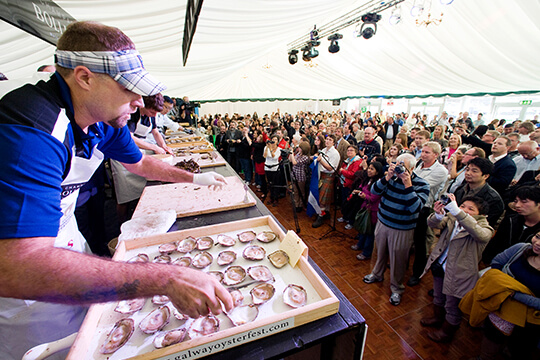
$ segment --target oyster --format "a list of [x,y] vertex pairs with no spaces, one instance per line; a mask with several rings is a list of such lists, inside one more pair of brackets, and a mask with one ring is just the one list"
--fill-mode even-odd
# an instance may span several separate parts
[[157,305],[163,305],[170,301],[170,299],[165,295],[154,295],[152,299],[152,303],[156,304]]
[[277,236],[274,232],[268,231],[264,231],[260,233],[259,233],[256,238],[261,242],[265,243],[269,243],[273,241],[277,238]]
[[139,327],[141,331],[147,334],[152,334],[160,330],[169,323],[170,315],[170,311],[169,307],[165,306],[161,306],[150,313],[140,322]]
[[116,312],[124,314],[132,314],[140,310],[144,305],[147,299],[143,298],[135,298],[137,299],[132,299],[119,301],[119,302],[114,310]]
[[236,244],[236,240],[233,238],[227,235],[219,234],[217,237],[217,241],[220,245],[230,247],[228,246],[233,246]]
[[227,315],[231,321],[235,326],[239,326],[253,321],[257,318],[259,311],[257,306],[247,305],[241,305],[243,306],[234,307],[231,311],[227,313]]
[[169,264],[171,263],[171,257],[168,255],[159,255],[155,257],[152,262],[154,263]]
[[221,266],[228,265],[235,261],[236,259],[236,254],[234,251],[226,250],[228,251],[223,251],[218,254],[217,263]]
[[204,268],[208,266],[213,262],[213,258],[211,254],[205,251],[203,252],[198,254],[193,258],[192,265],[197,268],[200,269]]
[[271,299],[274,295],[275,291],[275,289],[273,285],[268,283],[262,283],[264,284],[255,285],[250,292],[252,299],[253,303],[257,305],[263,304],[264,303]]
[[181,253],[188,253],[195,249],[197,243],[196,239],[190,236],[178,242],[178,244],[177,251]]
[[170,254],[176,251],[178,246],[177,242],[170,242],[172,243],[167,243],[163,244],[158,247],[158,251],[162,254]]
[[235,289],[229,291],[233,301],[235,307],[238,306],[243,305],[244,296],[243,295],[241,291],[237,289]]
[[285,289],[283,293],[283,299],[284,303],[294,308],[302,307],[302,306],[306,305],[307,301],[307,294],[304,288],[298,285],[290,284]]
[[161,348],[179,343],[183,341],[187,331],[185,328],[174,329],[169,331],[163,332],[158,333],[154,339],[153,343],[156,348]]
[[99,351],[103,354],[110,354],[115,352],[127,342],[130,338],[134,331],[134,320],[130,318],[126,318],[118,321],[108,335],[106,340]]
[[246,275],[246,271],[240,266],[231,266],[225,271],[224,275],[223,284],[230,286],[231,285],[235,285],[240,283],[245,279]]
[[259,260],[263,260],[266,254],[266,253],[265,249],[260,246],[256,245],[250,245],[245,248],[243,252],[243,257],[248,260],[253,260],[257,261]]
[[257,265],[248,268],[247,271],[250,277],[257,281],[266,282],[273,282],[274,280],[273,274],[271,272],[266,266],[262,265]]
[[131,258],[126,262],[131,263],[145,263],[149,262],[149,257],[147,254],[143,253],[139,253],[139,254]]
[[218,271],[209,271],[206,273],[214,277],[221,283],[223,282],[224,278],[224,274],[222,272]]
[[207,236],[205,236],[198,239],[197,240],[197,249],[201,251],[210,249],[214,245],[214,241],[211,237]]
[[240,242],[245,243],[250,242],[256,238],[256,233],[253,231],[245,231],[243,232],[237,235],[237,236]]
[[219,331],[219,320],[212,315],[207,315],[209,316],[200,317],[194,321],[192,323],[188,331],[188,333],[191,339],[202,336],[208,335]]
[[289,261],[289,257],[287,253],[285,251],[281,250],[276,250],[267,256],[267,257],[272,264],[274,266],[277,268],[281,268],[286,265]]
[[192,258],[188,256],[184,256],[178,258],[173,261],[172,262],[173,265],[176,265],[184,267],[188,267],[190,266],[192,262]]
[[181,320],[185,320],[189,319],[189,316],[186,315],[181,313],[178,309],[173,306],[172,311],[173,316],[177,319],[183,321]]

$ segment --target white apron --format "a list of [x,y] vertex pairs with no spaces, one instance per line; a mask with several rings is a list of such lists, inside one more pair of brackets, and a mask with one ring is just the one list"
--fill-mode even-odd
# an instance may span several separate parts
[[[79,330],[87,310],[87,307],[56,304],[36,301],[7,298],[0,298],[0,360],[20,360],[26,351],[35,346],[43,343],[58,340]],[[105,156],[95,147],[91,158],[87,159],[73,156],[69,173],[62,183],[62,197],[61,204],[62,214],[58,235],[53,246],[90,254],[90,250],[84,238],[78,229],[74,213],[79,190],[91,177]],[[64,359],[67,354],[67,350],[51,356],[46,360],[59,359]]]

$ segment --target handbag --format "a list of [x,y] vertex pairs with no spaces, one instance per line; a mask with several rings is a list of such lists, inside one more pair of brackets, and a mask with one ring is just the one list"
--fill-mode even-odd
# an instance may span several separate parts
[[367,207],[363,207],[357,212],[353,226],[361,234],[366,234],[371,235],[374,233],[374,229],[373,225],[371,221],[371,211]]

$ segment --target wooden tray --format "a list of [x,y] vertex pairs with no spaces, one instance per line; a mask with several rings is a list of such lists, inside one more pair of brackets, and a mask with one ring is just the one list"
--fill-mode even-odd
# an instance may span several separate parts
[[[241,249],[249,244],[237,243],[232,249],[240,256],[233,265],[247,266],[259,264],[267,266],[274,274],[276,293],[272,299],[259,307],[259,315],[253,322],[236,327],[233,326],[225,315],[219,315],[221,330],[217,333],[193,339],[188,339],[181,343],[160,349],[155,349],[152,344],[154,335],[144,335],[138,328],[138,322],[148,313],[156,307],[148,299],[140,314],[131,315],[135,321],[136,330],[128,342],[113,354],[103,355],[99,353],[99,348],[116,321],[127,316],[113,312],[117,303],[98,304],[91,306],[68,356],[67,360],[95,359],[99,360],[132,359],[165,359],[169,360],[184,359],[194,359],[249,342],[329,316],[339,311],[339,301],[307,261],[307,252],[293,269],[289,263],[280,269],[274,268],[267,259],[257,262],[249,261],[241,258]],[[129,259],[140,252],[145,252],[152,258],[158,254],[157,247],[161,244],[178,240],[191,236],[195,237],[210,236],[215,240],[218,233],[233,236],[245,230],[252,230],[256,232],[271,230],[277,234],[281,242],[286,234],[270,216],[262,217],[180,231],[144,238],[121,242],[113,258],[120,261]],[[282,303],[282,292],[287,283],[294,283],[305,288],[308,295],[308,303],[303,307],[294,309]],[[280,245],[278,241],[266,244],[254,240],[256,244],[263,246],[268,254],[277,249]],[[172,320],[163,330],[167,330],[190,325],[176,319]],[[222,246],[214,246],[210,251],[214,255],[223,250]],[[207,270],[224,270],[214,262]],[[250,287],[241,290],[248,299]],[[173,254],[173,259],[181,255]]]
[[151,214],[160,211],[172,209],[176,211],[178,217],[184,217],[223,211],[254,206],[257,200],[247,191],[247,202],[244,201],[246,193],[244,190],[244,184],[240,178],[236,176],[226,177],[227,184],[220,190],[211,190],[207,187],[186,183],[179,183],[151,186],[146,187],[143,192],[133,215],[135,217]]
[[[226,161],[221,155],[218,151],[211,151],[207,152],[193,153],[183,156],[176,156],[174,157],[172,165],[183,160],[188,160],[193,159],[202,168],[213,167],[218,166],[222,166],[226,165]],[[206,155],[206,159],[202,158]]]
[[172,144],[168,144],[168,146],[172,149],[183,149],[188,150],[191,152],[206,152],[215,150],[213,146],[210,142],[206,141],[198,141],[194,142],[188,142]]

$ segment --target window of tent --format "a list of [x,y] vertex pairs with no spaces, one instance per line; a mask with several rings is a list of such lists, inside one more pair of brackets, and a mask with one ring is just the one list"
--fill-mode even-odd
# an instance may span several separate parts
[[536,120],[538,120],[539,117],[540,119],[540,107],[529,107],[526,109],[525,116],[525,120],[534,120],[536,116]]
[[501,119],[505,119],[508,121],[514,121],[519,119],[522,107],[518,106],[511,107],[509,106],[496,106],[495,109],[494,113],[493,118]]

